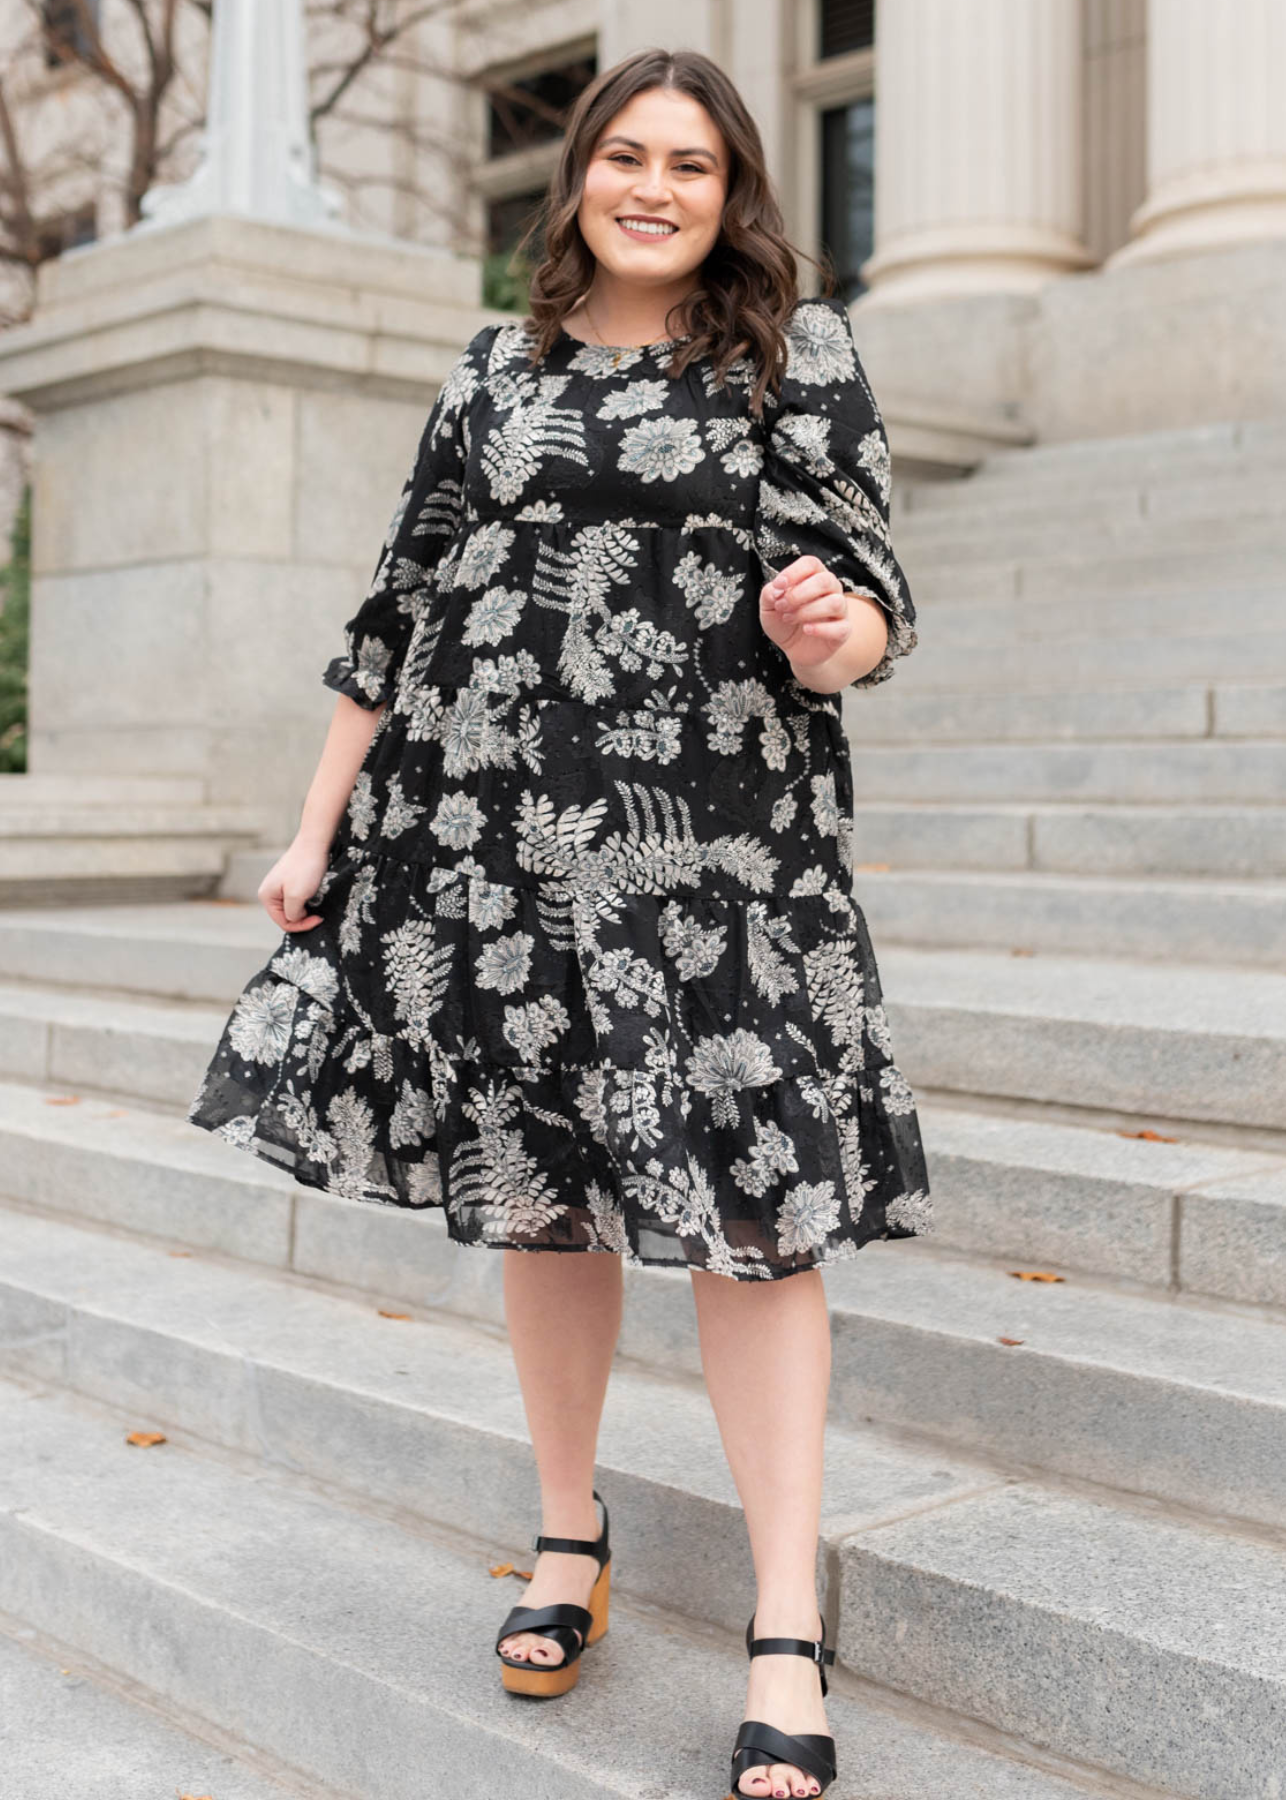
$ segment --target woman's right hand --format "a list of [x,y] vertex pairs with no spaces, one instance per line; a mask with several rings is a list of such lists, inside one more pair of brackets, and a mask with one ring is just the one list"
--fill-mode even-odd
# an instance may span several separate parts
[[328,864],[328,846],[296,838],[270,869],[257,889],[257,896],[279,929],[290,932],[307,930],[321,922],[322,915],[305,913],[306,901],[317,891]]

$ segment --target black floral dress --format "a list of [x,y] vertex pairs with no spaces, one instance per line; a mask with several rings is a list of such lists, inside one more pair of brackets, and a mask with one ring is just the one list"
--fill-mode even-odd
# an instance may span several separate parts
[[755,370],[743,357],[718,384],[708,356],[668,376],[678,338],[618,351],[564,334],[534,367],[521,321],[483,327],[457,361],[433,405],[366,598],[321,679],[367,708],[385,702],[310,908],[323,922],[284,939],[238,999],[187,1118],[334,1195],[409,1208],[443,1207],[452,1239],[491,1247],[619,1253],[628,1264],[698,1267],[740,1279],[772,1279],[852,1256],[870,1238],[916,1236],[933,1225],[914,1096],[895,1064],[865,917],[852,895],[852,775],[839,698],[803,687],[758,622],[761,584],[796,555],[814,552],[850,590],[874,595],[888,614],[888,654],[855,686],[882,682],[916,642],[912,601],[890,543],[888,442],[840,300],[801,299],[792,315],[783,391],[757,420],[747,406]]

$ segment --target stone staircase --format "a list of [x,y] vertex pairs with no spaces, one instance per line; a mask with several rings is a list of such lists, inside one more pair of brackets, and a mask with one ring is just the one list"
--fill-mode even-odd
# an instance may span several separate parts
[[192,776],[78,775],[48,773],[0,773],[0,905],[142,901],[211,895],[219,890],[230,857],[261,839],[269,815],[259,807],[222,805],[206,800],[204,780]]
[[[857,892],[872,926],[898,1059],[917,1093],[939,1221],[932,1238],[877,1245],[826,1273],[835,1354],[818,1587],[839,1654],[828,1714],[841,1751],[836,1800],[1068,1800],[1087,1795],[1277,1800],[1286,1792],[1286,523],[1286,430],[1262,424],[1004,453],[967,480],[900,491],[896,539],[922,614],[922,645],[889,683],[849,698],[857,793]],[[237,1800],[321,1792],[387,1800],[440,1791],[499,1800],[717,1800],[742,1703],[752,1576],[739,1507],[703,1387],[687,1276],[628,1271],[626,1319],[600,1443],[598,1482],[613,1512],[613,1626],[563,1707],[530,1707],[501,1692],[489,1641],[522,1584],[493,1565],[529,1566],[538,1495],[503,1320],[500,1258],[450,1245],[440,1218],[334,1200],[192,1128],[182,1117],[230,1003],[277,939],[259,907],[193,901],[0,910],[0,1698],[34,1713],[45,1758],[12,1792],[138,1796],[129,1770],[161,1760],[170,1790]],[[127,1445],[133,1430],[163,1430],[164,1446]]]

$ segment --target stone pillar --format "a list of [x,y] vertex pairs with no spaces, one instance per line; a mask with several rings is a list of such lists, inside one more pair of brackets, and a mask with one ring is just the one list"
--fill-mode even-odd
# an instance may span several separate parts
[[257,803],[282,843],[291,836],[335,700],[320,678],[367,586],[434,394],[464,345],[483,322],[477,261],[390,240],[213,215],[88,246],[41,267],[34,318],[0,335],[0,386],[35,413],[30,769],[37,774],[198,776],[210,803]]
[[1281,0],[1230,0],[1221,6],[1206,0],[1150,0],[1148,15],[1148,195],[1131,220],[1131,240],[1109,260],[1119,263],[1286,236],[1286,4]]
[[876,46],[876,248],[864,271],[871,290],[860,302],[861,311],[909,301],[983,294],[1031,294],[1055,276],[1084,268],[1092,261],[1083,243],[1084,213],[1082,142],[1083,45],[1081,0],[900,0],[879,10]]

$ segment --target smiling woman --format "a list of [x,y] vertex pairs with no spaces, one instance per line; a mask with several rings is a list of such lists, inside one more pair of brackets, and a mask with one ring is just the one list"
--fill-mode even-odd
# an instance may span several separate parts
[[376,711],[318,882],[315,844],[292,847],[260,891],[294,908],[284,943],[243,994],[188,1117],[335,1195],[414,1210],[440,1206],[456,1243],[504,1249],[505,1310],[541,1480],[543,1527],[530,1587],[495,1639],[507,1692],[548,1697],[569,1692],[608,1618],[609,1531],[593,1485],[598,1426],[621,1318],[623,1266],[690,1271],[706,1382],[746,1518],[757,1584],[746,1709],[731,1761],[736,1796],[817,1795],[836,1777],[815,1575],[830,1346],[823,1268],[931,1227],[927,1172],[912,1092],[896,1064],[871,941],[852,889],[852,774],[839,690],[884,682],[916,643],[914,606],[889,536],[890,449],[842,300],[801,294],[753,119],[719,67],[698,54],[650,51],[606,71],[577,101],[551,191],[529,319],[485,325],[464,349],[431,409],[364,600],[325,670],[350,746]]

